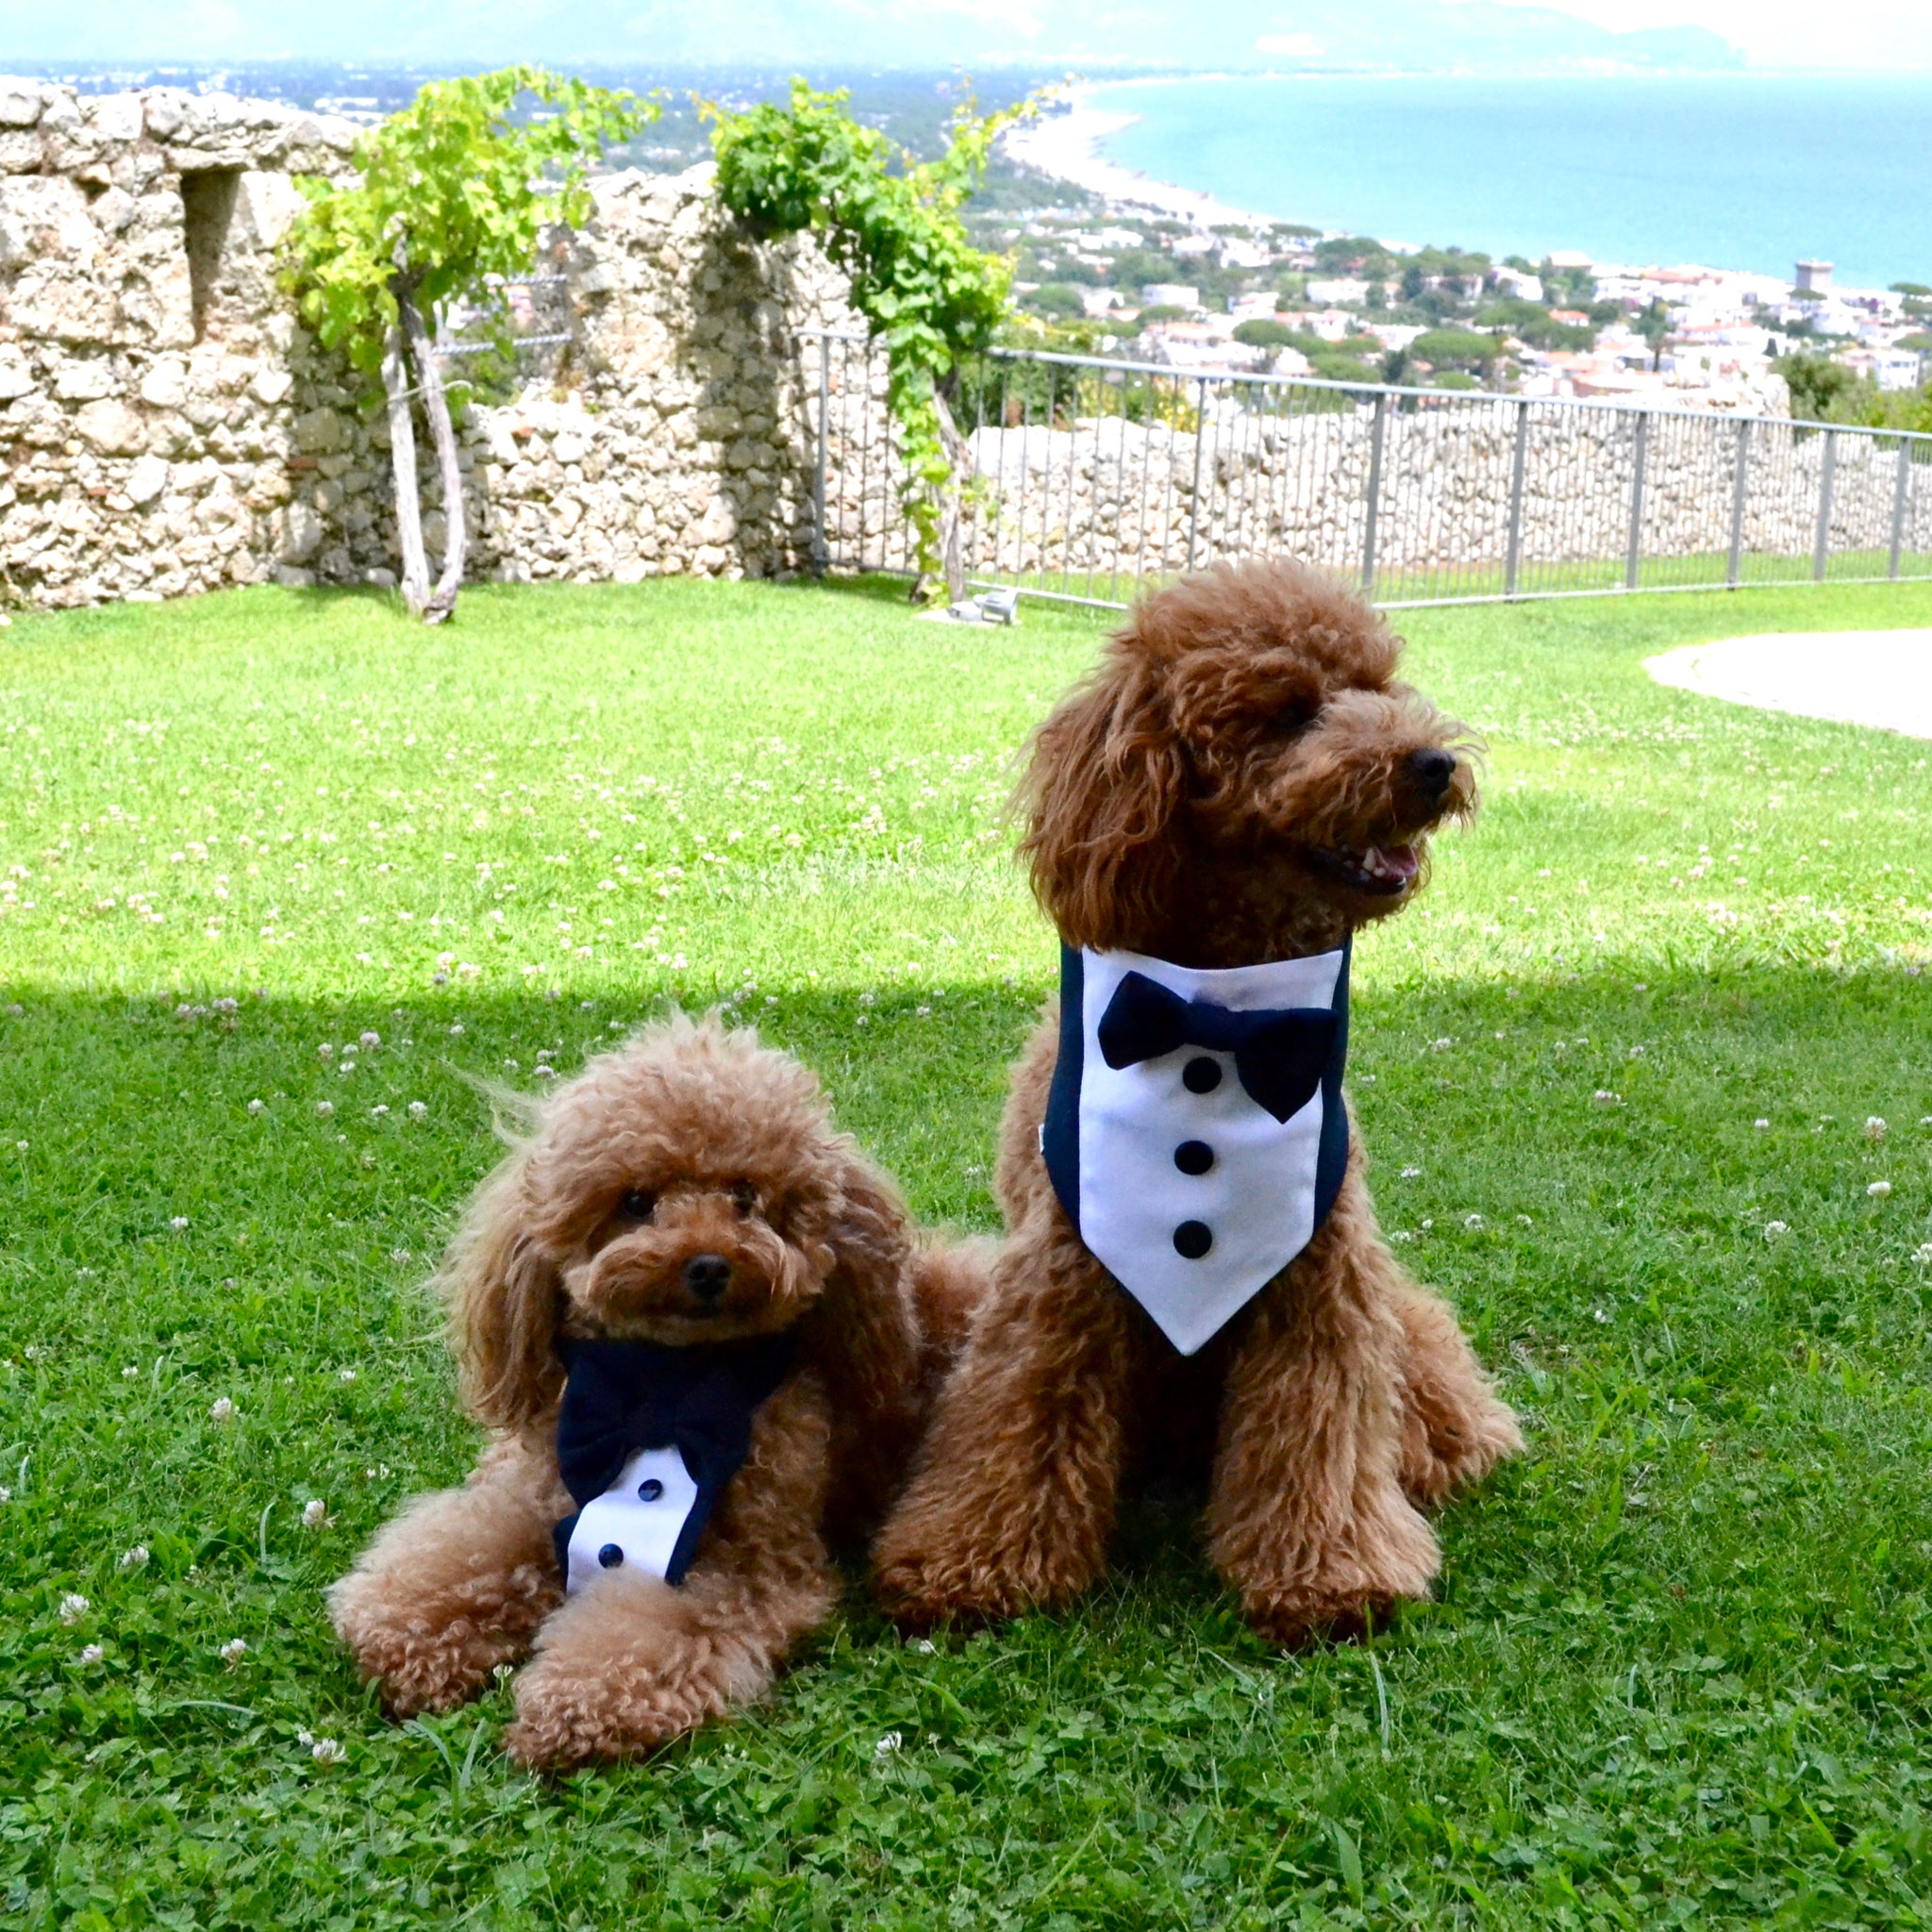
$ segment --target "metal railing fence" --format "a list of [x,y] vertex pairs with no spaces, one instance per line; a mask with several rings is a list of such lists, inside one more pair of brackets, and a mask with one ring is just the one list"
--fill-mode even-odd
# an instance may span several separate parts
[[[954,408],[973,473],[958,533],[968,579],[977,588],[1014,584],[1025,594],[1122,608],[1141,587],[1215,560],[1291,554],[1351,576],[1386,607],[1793,583],[1932,577],[1932,435],[1602,403],[1176,370],[1157,365],[1019,350],[993,350],[965,372]],[[898,493],[903,473],[885,403],[885,351],[860,335],[810,331],[800,337],[813,450],[815,565],[909,573],[914,552]]]

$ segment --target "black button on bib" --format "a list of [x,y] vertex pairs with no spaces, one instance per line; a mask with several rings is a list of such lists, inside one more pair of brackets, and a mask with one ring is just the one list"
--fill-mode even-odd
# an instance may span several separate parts
[[1213,1167],[1215,1158],[1213,1150],[1207,1142],[1197,1140],[1189,1140],[1177,1145],[1174,1157],[1174,1165],[1181,1173],[1192,1176],[1204,1174]]
[[1205,1223],[1190,1220],[1179,1224],[1174,1231],[1173,1239],[1175,1250],[1184,1259],[1196,1260],[1204,1257],[1211,1249],[1213,1240],[1211,1230]]

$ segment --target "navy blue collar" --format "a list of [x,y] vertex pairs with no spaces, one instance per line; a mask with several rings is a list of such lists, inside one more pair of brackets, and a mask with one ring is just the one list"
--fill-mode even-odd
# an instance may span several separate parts
[[[676,1447],[698,1491],[673,1554],[666,1581],[680,1582],[715,1505],[748,1453],[754,1413],[786,1377],[795,1351],[795,1333],[788,1330],[776,1335],[680,1347],[640,1341],[559,1341],[557,1348],[568,1373],[558,1425],[558,1460],[562,1481],[579,1508],[608,1491],[631,1457],[641,1450]],[[568,1575],[567,1545],[577,1518],[574,1514],[557,1524],[555,1536],[560,1566]]]

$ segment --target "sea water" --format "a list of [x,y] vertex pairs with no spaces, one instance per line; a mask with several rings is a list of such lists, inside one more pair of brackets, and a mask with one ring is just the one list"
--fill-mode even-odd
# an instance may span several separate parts
[[1124,165],[1273,217],[1414,244],[1456,245],[1541,259],[1547,251],[1574,249],[1611,263],[1696,263],[1788,276],[1800,256],[1833,260],[1840,285],[1882,287],[1898,278],[1932,282],[1932,75],[1885,76],[1295,77],[1123,84],[1094,90],[1094,105],[1141,119],[1106,142],[1107,156]]

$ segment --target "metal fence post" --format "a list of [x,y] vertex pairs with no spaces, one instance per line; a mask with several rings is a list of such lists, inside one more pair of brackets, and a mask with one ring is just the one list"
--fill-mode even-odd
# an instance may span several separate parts
[[1734,461],[1734,483],[1726,579],[1727,589],[1740,588],[1745,515],[1748,491],[1748,473],[1752,423],[1742,419],[1737,425],[1737,444]]
[[1829,554],[1830,524],[1833,503],[1836,460],[1837,430],[1827,429],[1824,434],[1824,444],[1821,468],[1819,507],[1813,555],[1813,581],[1823,581],[1825,577]]
[[1194,456],[1191,499],[1186,567],[1190,572],[1194,568],[1199,520],[1202,462],[1207,431],[1205,408],[1207,377],[1197,377],[1197,397]]
[[1624,588],[1631,591],[1638,588],[1641,558],[1641,538],[1646,475],[1647,451],[1651,418],[1648,412],[1639,412],[1634,426],[1633,471],[1625,559]]
[[1362,589],[1365,595],[1373,593],[1375,574],[1379,513],[1386,435],[1388,395],[1385,390],[1375,394],[1367,494],[1361,576]]
[[1901,572],[1903,542],[1909,493],[1912,443],[1908,439],[1900,438],[1898,470],[1895,484],[1890,544],[1889,577],[1896,581]]
[[1520,562],[1530,403],[1526,398],[1518,402],[1515,421],[1508,513],[1505,595],[1513,599],[1517,589]]
[[829,549],[826,529],[826,507],[828,455],[828,415],[830,340],[825,333],[819,335],[818,418],[814,492],[814,520],[812,537],[812,567],[815,577],[823,577],[829,562]]

